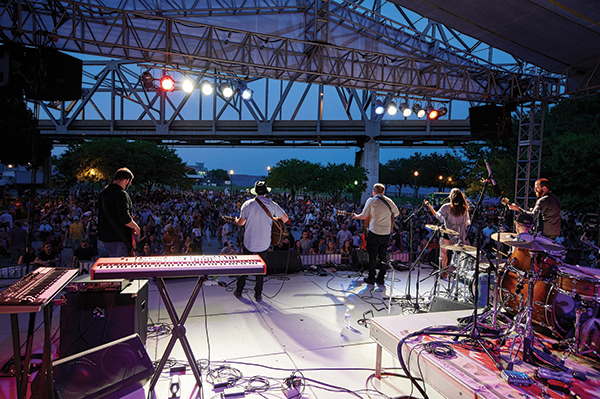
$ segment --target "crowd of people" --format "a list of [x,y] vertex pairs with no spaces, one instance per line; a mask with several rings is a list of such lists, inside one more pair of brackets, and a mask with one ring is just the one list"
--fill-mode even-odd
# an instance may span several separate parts
[[[255,196],[248,190],[231,194],[218,191],[171,191],[158,189],[147,193],[131,192],[132,217],[139,229],[131,249],[140,255],[203,254],[211,246],[210,253],[241,253],[244,243],[244,227],[236,223],[244,202]],[[0,256],[14,263],[56,264],[61,250],[67,246],[74,250],[73,261],[93,259],[103,247],[98,244],[98,211],[102,204],[97,191],[55,191],[37,194],[32,203],[28,193],[18,199],[5,192],[0,204]],[[295,199],[286,194],[269,193],[268,197],[279,205],[288,217],[288,229],[293,232],[271,251],[294,249],[303,254],[342,254],[342,262],[349,264],[357,262],[357,252],[367,251],[368,232],[363,219],[354,217],[361,214],[361,208],[343,198],[335,203],[330,199],[303,197]],[[390,234],[380,230],[386,253],[423,252],[421,260],[437,263],[439,247],[437,238],[430,240],[432,232],[426,225],[437,224],[436,211],[426,210],[426,203],[414,208],[405,204],[390,210],[395,217]],[[562,210],[562,228],[555,239],[567,249],[567,264],[594,265],[598,254],[595,245],[597,226],[577,219],[576,215]],[[498,230],[511,231],[513,214],[505,205],[479,207],[477,215],[471,217],[471,226],[460,241],[474,243],[478,231],[482,232],[482,246],[494,245],[490,235]],[[389,217],[390,212],[381,201],[380,213]],[[441,204],[430,204],[437,208]]]

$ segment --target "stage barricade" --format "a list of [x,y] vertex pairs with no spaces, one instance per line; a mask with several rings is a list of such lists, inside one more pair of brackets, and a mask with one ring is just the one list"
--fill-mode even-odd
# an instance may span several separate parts
[[337,265],[341,264],[341,260],[342,256],[341,254],[301,254],[300,256],[303,266],[320,265],[331,263],[333,263]]
[[409,253],[398,253],[394,254],[389,254],[390,258],[390,260],[394,261],[405,262],[409,262]]
[[21,264],[16,264],[8,263],[8,260],[6,264],[0,264],[0,279],[19,279],[23,277],[30,271],[38,267],[37,265]]

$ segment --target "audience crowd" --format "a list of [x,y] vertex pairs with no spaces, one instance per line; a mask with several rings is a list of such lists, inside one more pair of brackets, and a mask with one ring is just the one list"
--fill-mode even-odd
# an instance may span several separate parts
[[[98,253],[97,226],[97,193],[89,191],[55,191],[51,193],[38,194],[32,204],[28,194],[17,199],[5,192],[0,203],[0,257],[14,263],[56,264],[60,252],[66,247],[73,247],[74,261],[93,259]],[[182,254],[202,254],[216,241],[218,248],[211,249],[211,253],[232,254],[239,253],[242,240],[242,229],[221,216],[238,216],[241,205],[251,194],[243,191],[232,196],[228,193],[208,191],[197,192],[156,190],[149,193],[132,193],[136,223],[140,225],[141,233],[137,240],[137,252],[143,256]],[[358,254],[365,246],[362,222],[352,219],[350,215],[357,210],[352,202],[343,199],[335,203],[327,199],[302,197],[294,200],[287,194],[271,194],[272,198],[289,214],[291,233],[274,251],[294,249],[303,254],[341,254],[342,264],[357,263]],[[437,263],[439,245],[428,224],[438,224],[432,215],[421,207],[415,210],[411,206],[399,205],[400,211],[387,252],[421,254],[421,261]],[[577,215],[563,211],[562,235],[557,240],[568,250],[564,263],[595,266],[598,253],[595,240],[598,234],[596,225],[578,219]],[[502,226],[504,231],[512,231],[512,212],[501,205],[482,207],[474,217],[468,240],[474,244],[478,233],[485,250],[495,245],[490,236]],[[31,241],[41,242],[39,251],[34,250]],[[29,208],[33,208],[33,215],[29,216]]]

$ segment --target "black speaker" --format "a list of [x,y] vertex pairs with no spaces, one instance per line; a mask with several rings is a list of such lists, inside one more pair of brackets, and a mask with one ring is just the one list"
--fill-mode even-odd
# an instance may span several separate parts
[[8,85],[15,89],[24,90],[26,98],[49,101],[63,101],[80,99],[82,94],[82,79],[83,61],[54,49],[45,47],[27,47],[17,43],[8,43],[0,46],[0,87]]
[[[140,338],[136,333],[128,336],[86,351],[53,362],[52,370],[53,374],[55,397],[59,399],[76,399],[80,398],[93,399],[110,397],[115,398],[120,398],[140,388],[150,379],[154,372],[154,367]],[[35,381],[32,385],[32,394],[46,388]]]
[[273,251],[267,252],[267,257],[266,261],[267,265],[267,274],[296,273],[302,271],[302,264],[299,253],[293,249],[289,251],[285,250],[283,251]]
[[501,106],[491,105],[485,105],[483,106],[473,107],[469,108],[469,115],[471,135],[475,138],[480,139],[490,139],[497,138],[504,135],[510,135],[512,132],[512,126],[510,116],[510,112]]
[[144,344],[146,340],[148,307],[148,280],[136,280],[120,292],[114,291],[77,291],[65,293],[66,304],[61,307],[60,324],[60,345],[59,353],[61,358],[72,355],[135,333],[139,335]]
[[473,309],[473,304],[470,304],[462,302],[454,301],[446,298],[440,297],[434,297],[430,303],[429,312],[431,313],[436,312],[440,312],[458,310],[462,310]]

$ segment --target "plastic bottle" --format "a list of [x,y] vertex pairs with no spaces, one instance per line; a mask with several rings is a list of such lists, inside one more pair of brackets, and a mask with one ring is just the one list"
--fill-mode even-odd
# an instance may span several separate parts
[[344,317],[344,328],[348,329],[350,328],[350,324],[351,316],[348,307],[346,307]]

